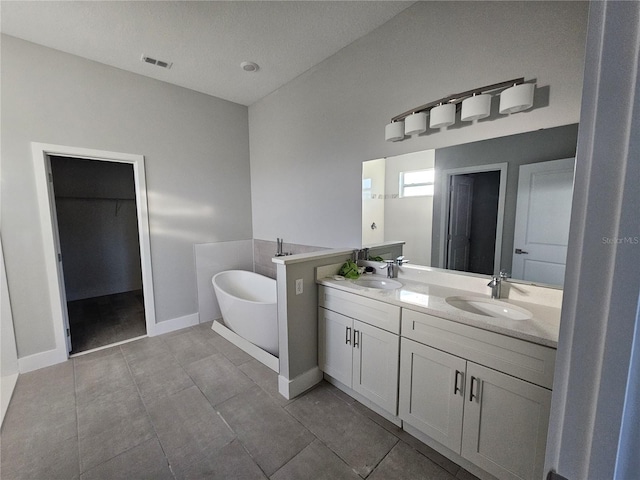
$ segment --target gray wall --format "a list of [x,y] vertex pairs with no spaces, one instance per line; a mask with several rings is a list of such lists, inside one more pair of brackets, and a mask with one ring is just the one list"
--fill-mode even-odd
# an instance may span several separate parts
[[51,161],[60,243],[63,260],[66,297],[67,301],[107,295],[142,289],[142,282],[133,167],[129,164],[60,157],[51,157]]
[[[574,124],[565,126],[505,137],[445,148],[436,150],[435,164],[437,181],[443,170],[470,166],[490,164],[508,162],[502,245],[502,267],[511,272],[519,166],[526,164],[571,157],[575,157],[578,125]],[[433,208],[432,266],[439,266],[440,224],[442,216],[442,203],[445,190],[442,182],[436,181]]]
[[156,315],[158,322],[196,313],[198,309],[193,244],[252,238],[247,108],[239,105],[127,72],[3,35],[1,45],[2,65],[1,80],[2,160],[1,225],[19,356],[23,357],[55,348],[45,271],[41,228],[37,221],[38,209],[30,141],[145,155],[145,160]]
[[[294,243],[332,247],[352,247],[361,244],[361,161],[458,144],[578,122],[582,87],[587,9],[587,2],[418,2],[385,24],[258,102],[249,107],[253,217],[254,238],[270,239],[280,236]],[[384,142],[384,127],[394,115],[452,93],[520,76],[536,80],[539,88],[538,107],[529,111],[473,124],[469,122],[442,132],[434,131],[396,143]]]

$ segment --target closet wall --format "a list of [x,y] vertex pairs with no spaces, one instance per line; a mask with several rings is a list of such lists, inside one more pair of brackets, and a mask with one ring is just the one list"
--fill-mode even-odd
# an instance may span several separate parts
[[133,169],[129,164],[59,157],[51,157],[51,161],[64,272],[67,301],[108,295],[142,288]]

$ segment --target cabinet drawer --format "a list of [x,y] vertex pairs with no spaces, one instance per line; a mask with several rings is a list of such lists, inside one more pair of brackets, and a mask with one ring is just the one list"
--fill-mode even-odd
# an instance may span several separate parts
[[556,350],[551,348],[477,328],[403,308],[402,319],[402,336],[450,353],[547,388],[552,389]]
[[364,322],[395,334],[399,334],[400,330],[400,307],[338,290],[321,286],[319,288],[319,306],[323,307],[327,309]]

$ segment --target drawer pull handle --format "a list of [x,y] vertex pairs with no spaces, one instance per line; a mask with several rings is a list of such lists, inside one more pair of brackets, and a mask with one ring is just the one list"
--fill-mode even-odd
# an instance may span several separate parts
[[346,336],[345,343],[348,345],[352,344],[351,343],[351,327],[346,327]]
[[[460,392],[462,395],[462,389],[459,385],[459,378],[463,378],[463,373],[457,370],[456,371],[455,376],[454,395],[456,395]],[[463,383],[464,385],[464,379],[463,381],[462,385]]]
[[479,379],[473,376],[471,377],[470,394],[470,399],[471,403],[475,398],[478,402],[479,400],[479,392],[474,393],[474,384],[479,384]]
[[359,347],[360,343],[360,333],[358,330],[354,330],[354,345],[353,343],[354,348],[355,348]]

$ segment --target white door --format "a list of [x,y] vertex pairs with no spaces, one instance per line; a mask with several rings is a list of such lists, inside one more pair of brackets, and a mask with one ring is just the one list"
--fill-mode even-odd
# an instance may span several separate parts
[[321,370],[350,388],[351,387],[352,375],[352,368],[353,320],[350,318],[323,308],[319,306],[318,311],[319,326],[318,324],[319,344],[319,350],[318,354],[319,366]]
[[520,166],[518,185],[512,273],[513,278],[554,285],[562,285],[564,279],[572,198],[574,171],[574,158],[557,160]]
[[46,167],[48,179],[51,213],[53,232],[54,247],[57,254],[58,268],[57,266],[58,282],[61,287],[59,291],[61,307],[63,318],[63,327],[65,330],[66,348],[68,353],[72,351],[72,346],[66,295],[63,265],[58,224],[52,170],[50,156],[46,156]]
[[461,448],[466,360],[404,338],[402,338],[401,353],[399,415],[401,419],[455,452],[460,454]]
[[450,190],[450,203],[448,229],[448,238],[447,261],[446,268],[461,271],[468,271],[471,228],[473,189],[473,178],[465,175],[456,175],[451,177]]
[[462,456],[502,480],[537,480],[543,478],[543,468],[548,424],[551,400],[551,391],[524,381],[468,361],[464,416],[462,451]]
[[399,350],[399,336],[356,320],[354,320],[353,381],[352,386],[354,390],[394,415],[397,415],[397,397]]

